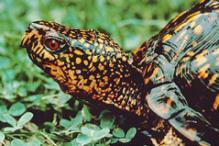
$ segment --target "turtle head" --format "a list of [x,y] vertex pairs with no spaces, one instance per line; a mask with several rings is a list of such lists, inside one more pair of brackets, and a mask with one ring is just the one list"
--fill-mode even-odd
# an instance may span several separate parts
[[[85,99],[89,96],[93,99],[109,104],[113,104],[120,108],[129,109],[132,105],[120,105],[116,102],[125,102],[134,96],[139,99],[140,97],[140,89],[136,87],[140,79],[140,75],[137,75],[135,69],[132,65],[132,57],[130,56],[121,49],[118,44],[113,41],[108,35],[92,30],[86,30],[72,29],[53,22],[39,21],[31,23],[25,33],[20,46],[26,49],[31,60],[39,67],[55,80],[66,93],[73,95],[80,95],[81,98],[85,95]],[[134,106],[137,106],[137,102],[133,102]],[[136,94],[137,91],[139,94]]]
[[81,59],[87,59],[93,56],[99,56],[109,54],[113,55],[116,54],[121,54],[122,52],[120,48],[116,43],[112,41],[108,35],[92,30],[87,30],[71,29],[69,28],[54,22],[41,21],[37,21],[31,23],[26,31],[24,35],[20,46],[26,48],[29,55],[32,61],[36,64],[41,67],[45,64],[49,63],[62,62],[66,65],[70,65],[74,63],[79,64],[84,61],[87,65],[86,61]]
[[[110,71],[113,71],[119,62],[123,61],[124,63],[128,61],[128,56],[121,49],[118,44],[113,41],[108,35],[92,30],[87,30],[71,29],[69,28],[54,22],[41,21],[31,22],[24,35],[20,46],[26,49],[30,58],[33,62],[56,80],[66,91],[71,92],[81,92],[77,89],[83,86],[83,90],[90,91],[92,87],[90,83],[94,80],[105,77],[106,71],[109,75],[110,69],[106,67],[112,67]],[[106,84],[108,76],[105,78],[104,84]],[[86,87],[87,82],[89,85]]]

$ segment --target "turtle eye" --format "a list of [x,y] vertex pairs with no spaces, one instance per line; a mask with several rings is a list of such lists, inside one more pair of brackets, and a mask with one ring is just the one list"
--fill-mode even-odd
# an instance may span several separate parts
[[64,41],[52,38],[47,38],[47,40],[46,38],[44,43],[46,47],[47,48],[52,51],[56,51],[61,49],[65,46],[65,42]]

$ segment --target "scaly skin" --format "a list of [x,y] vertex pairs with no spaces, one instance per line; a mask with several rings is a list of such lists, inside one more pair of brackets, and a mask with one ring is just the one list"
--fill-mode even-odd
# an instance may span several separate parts
[[[219,24],[218,20],[219,6],[218,1],[208,0],[199,3],[190,10],[185,12],[174,19],[158,34],[145,43],[131,54],[126,53],[108,36],[102,33],[92,30],[86,30],[72,29],[53,22],[39,21],[31,23],[24,36],[21,45],[27,49],[28,54],[32,61],[58,82],[63,91],[75,96],[81,97],[97,105],[104,105],[112,110],[116,109],[133,114],[142,119],[142,122],[139,127],[141,131],[147,130],[148,134],[151,139],[153,144],[167,145],[171,141],[173,146],[177,144],[182,145],[187,143],[186,138],[202,145],[213,145],[219,142],[215,141],[219,136],[218,126],[219,88],[218,70],[219,54],[218,36]],[[194,90],[194,94],[190,93]]]

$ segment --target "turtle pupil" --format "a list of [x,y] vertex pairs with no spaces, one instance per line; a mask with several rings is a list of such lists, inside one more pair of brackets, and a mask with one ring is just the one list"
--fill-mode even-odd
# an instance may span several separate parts
[[49,44],[48,45],[51,50],[57,50],[59,46],[58,42],[55,40],[49,40]]
[[49,49],[53,51],[54,51],[58,50],[60,46],[60,42],[58,40],[52,39],[47,39],[45,42],[45,46]]

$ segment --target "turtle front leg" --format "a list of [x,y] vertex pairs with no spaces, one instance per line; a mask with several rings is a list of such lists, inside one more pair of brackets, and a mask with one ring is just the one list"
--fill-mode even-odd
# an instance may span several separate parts
[[219,130],[213,127],[207,120],[203,115],[189,107],[184,96],[181,94],[180,90],[175,83],[167,83],[152,89],[149,94],[146,98],[149,106],[152,110],[153,111],[162,118],[166,120],[178,131],[183,135],[192,141],[197,142],[198,144],[206,146],[207,145],[219,145]]

